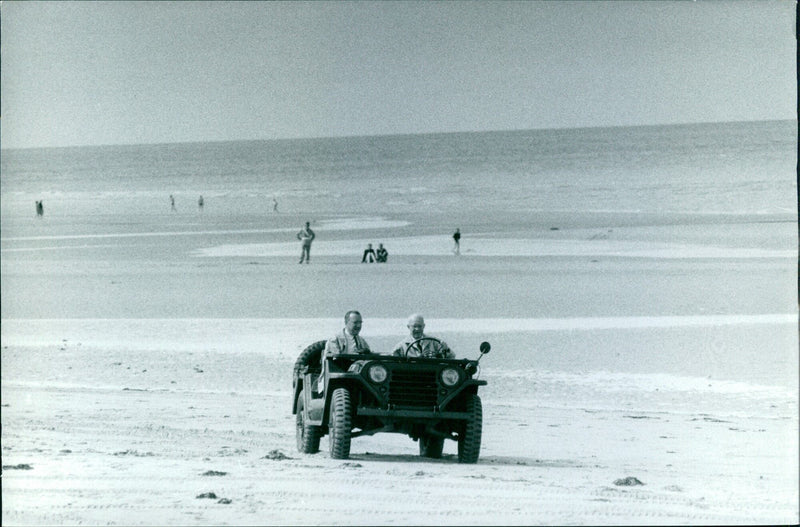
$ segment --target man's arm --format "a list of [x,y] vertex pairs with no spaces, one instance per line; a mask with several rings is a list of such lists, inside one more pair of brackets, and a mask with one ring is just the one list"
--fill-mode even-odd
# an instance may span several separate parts
[[328,357],[340,354],[342,353],[338,337],[333,337],[327,341],[324,352],[324,357]]
[[406,345],[406,341],[401,341],[400,343],[396,344],[395,348],[393,349],[392,354],[396,356],[403,356]]

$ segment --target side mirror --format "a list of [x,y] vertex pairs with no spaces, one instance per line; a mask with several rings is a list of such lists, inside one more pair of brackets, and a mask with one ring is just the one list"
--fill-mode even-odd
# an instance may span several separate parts
[[481,354],[487,354],[491,350],[491,346],[489,342],[483,341],[480,345],[480,350]]

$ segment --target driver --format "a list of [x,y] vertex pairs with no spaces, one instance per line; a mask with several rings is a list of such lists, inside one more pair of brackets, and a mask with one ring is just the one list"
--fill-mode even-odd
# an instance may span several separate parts
[[416,341],[424,338],[429,339],[418,342],[409,348],[407,356],[412,357],[439,358],[455,358],[455,354],[449,349],[448,345],[444,342],[424,334],[424,329],[425,325],[423,317],[418,314],[412,314],[408,319],[407,324],[410,334],[402,341],[397,344],[393,351],[393,355],[398,356],[405,356],[407,347]]

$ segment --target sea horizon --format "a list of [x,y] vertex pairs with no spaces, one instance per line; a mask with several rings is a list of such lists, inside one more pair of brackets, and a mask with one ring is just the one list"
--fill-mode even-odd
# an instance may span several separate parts
[[464,135],[491,133],[536,132],[583,130],[604,130],[650,128],[699,126],[730,125],[757,123],[798,123],[797,119],[760,119],[756,120],[706,121],[688,122],[605,125],[570,126],[538,128],[518,128],[475,130],[402,132],[375,134],[356,134],[321,136],[296,136],[287,137],[187,140],[164,141],[131,143],[105,143],[37,146],[5,147],[0,143],[0,151],[93,148],[120,147],[188,145],[242,143],[283,142],[313,140],[408,137],[421,136]]

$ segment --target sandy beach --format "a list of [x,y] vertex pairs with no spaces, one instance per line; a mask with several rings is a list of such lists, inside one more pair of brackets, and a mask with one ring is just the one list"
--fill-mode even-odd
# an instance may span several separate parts
[[[0,2],[0,116],[0,525],[5,526],[450,525],[800,525],[800,326],[798,216],[797,5],[796,1],[400,1]],[[363,338],[375,353],[389,354],[409,333],[410,314],[423,315],[426,335],[444,340],[465,369],[456,371],[428,360],[391,358],[385,372],[373,364],[353,363],[390,402],[378,409],[327,379],[334,392],[334,449],[324,435],[315,454],[316,401],[309,397],[298,450],[294,365],[305,349],[340,333],[350,310],[361,312]],[[301,261],[301,227],[315,231],[307,264]],[[361,263],[366,247],[387,249],[386,263]],[[348,398],[357,415],[347,457]],[[428,421],[413,427],[396,416],[404,412]],[[473,383],[468,360],[481,358]]]
[[[298,265],[299,245],[293,238],[304,217],[289,214],[233,224],[224,217],[175,215],[154,220],[132,217],[82,226],[53,220],[4,225],[2,269],[2,395],[3,523],[7,525],[293,525],[769,524],[798,522],[798,349],[793,220],[785,216],[647,217],[635,214],[551,215],[462,223],[462,256],[450,253],[450,218],[427,216],[356,217],[328,214],[313,220],[317,235],[309,265]],[[457,463],[455,442],[448,442],[441,460],[420,459],[416,444],[406,436],[382,434],[354,439],[349,461],[330,459],[325,437],[318,455],[297,453],[290,378],[293,362],[302,348],[339,330],[347,309],[359,309],[365,318],[362,334],[376,351],[387,350],[405,334],[404,317],[417,310],[425,314],[428,332],[446,339],[459,357],[477,357],[480,341],[490,340],[494,350],[482,361],[484,428],[480,460],[475,466]],[[360,264],[360,253],[368,242],[384,242],[391,253],[387,264]]]

